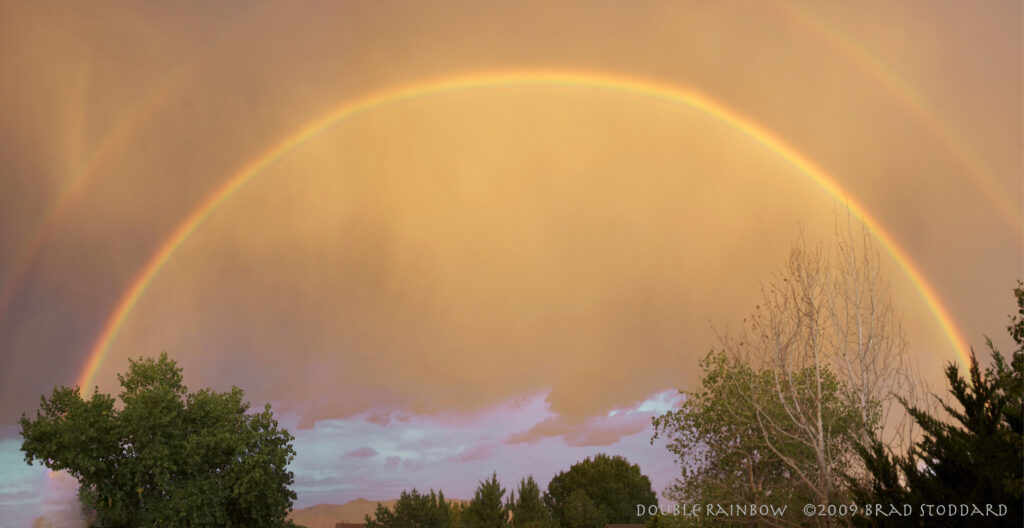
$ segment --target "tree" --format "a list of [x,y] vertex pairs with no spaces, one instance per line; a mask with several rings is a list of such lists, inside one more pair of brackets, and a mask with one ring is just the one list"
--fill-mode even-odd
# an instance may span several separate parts
[[[901,324],[890,295],[888,285],[882,276],[877,252],[873,248],[870,234],[865,225],[861,225],[859,241],[848,218],[845,231],[837,226],[831,245],[824,250],[820,263],[816,263],[814,253],[798,246],[797,259],[803,254],[812,275],[819,266],[823,281],[819,289],[812,286],[802,287],[800,293],[819,296],[817,302],[810,305],[803,303],[808,310],[816,310],[815,304],[822,307],[824,317],[820,354],[825,363],[849,386],[855,398],[854,404],[860,415],[861,426],[857,434],[862,441],[873,435],[884,435],[888,444],[908,444],[912,434],[907,426],[912,424],[898,403],[899,398],[917,398],[921,384],[908,357]],[[790,264],[791,276],[800,277],[805,273],[794,271],[802,265]],[[888,426],[888,434],[881,429]]]
[[572,491],[567,498],[563,510],[563,519],[565,528],[600,528],[608,523],[607,515],[605,511],[595,505],[591,498],[584,489],[579,488]]
[[[776,396],[775,373],[770,369],[756,370],[749,365],[720,351],[712,351],[699,363],[703,372],[700,390],[687,393],[681,407],[654,418],[655,438],[662,436],[668,440],[667,447],[677,458],[682,474],[666,492],[667,497],[680,503],[730,505],[768,504],[787,507],[787,518],[760,517],[756,520],[762,525],[787,526],[807,521],[800,509],[804,504],[816,502],[817,496],[812,486],[802,481],[798,474],[811,475],[817,472],[816,451],[802,440],[798,425],[788,418],[786,408]],[[842,461],[852,454],[860,423],[859,413],[850,403],[854,393],[825,367],[819,372],[806,368],[792,373],[790,400],[805,408],[820,402],[825,431],[823,451],[829,454],[829,472],[839,478],[844,468]],[[708,519],[708,523],[725,524],[750,523],[749,517]],[[750,405],[750,400],[761,401],[759,405]],[[773,439],[765,438],[770,429]]]
[[[902,333],[865,226],[858,241],[849,225],[827,245],[808,246],[801,236],[792,249],[786,266],[761,289],[761,301],[736,337],[720,336],[720,344],[729,356],[751,365],[757,371],[769,371],[772,388],[766,394],[760,386],[736,387],[737,403],[751,408],[766,447],[787,466],[792,478],[812,493],[816,504],[828,505],[841,498],[845,490],[844,474],[864,475],[860,459],[852,455],[851,444],[843,439],[851,429],[830,430],[825,409],[831,387],[823,381],[832,376],[844,387],[841,393],[849,397],[845,403],[857,412],[859,419],[852,429],[861,442],[873,436],[888,436],[887,444],[906,443],[905,420],[898,417],[896,395],[913,395],[915,384],[907,358]],[[797,441],[813,454],[814,465],[811,469],[786,454],[780,444]],[[835,472],[840,465],[848,471]]]
[[500,485],[495,472],[491,478],[480,482],[472,500],[466,505],[461,514],[461,527],[466,528],[505,528],[510,525],[509,516],[509,507],[502,501],[506,490]]
[[285,468],[294,456],[293,437],[274,420],[269,404],[260,413],[250,413],[242,390],[234,386],[229,392],[219,393],[206,389],[190,394],[182,382],[181,370],[164,352],[158,359],[144,358],[130,362],[127,374],[119,375],[121,408],[115,407],[115,399],[95,389],[88,401],[82,398],[77,388],[57,387],[49,398],[43,397],[34,420],[21,415],[22,450],[28,463],[38,460],[54,471],[65,470],[80,482],[78,497],[89,520],[97,527],[177,526],[202,527],[236,526],[275,527],[291,525],[286,519],[296,495],[289,489],[294,475]]
[[639,467],[620,456],[609,456],[604,453],[574,464],[568,471],[561,472],[552,479],[544,496],[544,501],[556,522],[564,528],[582,528],[608,523],[637,523],[647,519],[646,512],[638,517],[636,508],[638,504],[648,505],[655,504],[657,500],[649,479],[641,473]]
[[[895,454],[876,438],[859,450],[870,473],[867,483],[851,479],[854,497],[864,503],[888,505],[911,505],[913,514],[909,516],[861,517],[859,523],[869,526],[962,526],[968,523],[979,526],[1020,526],[1024,518],[1024,362],[1024,287],[1019,284],[1014,291],[1019,310],[1007,329],[1017,346],[1009,363],[987,338],[993,364],[982,372],[972,350],[968,379],[961,376],[957,365],[951,362],[945,370],[949,388],[959,407],[940,403],[950,420],[943,420],[919,408],[904,404],[924,434],[905,455]],[[938,516],[922,518],[927,505],[952,505],[1006,505],[1005,516]]]
[[450,501],[446,500],[442,491],[435,493],[432,489],[429,495],[419,493],[415,488],[408,492],[403,490],[393,509],[387,507],[382,504],[378,504],[374,516],[365,516],[365,528],[451,528],[457,524],[453,520],[453,510],[457,509]]
[[553,524],[550,513],[543,502],[540,489],[533,476],[521,480],[518,491],[511,491],[508,506],[511,513],[512,527],[517,528],[552,528]]
[[[911,422],[896,397],[917,398],[918,383],[908,359],[901,327],[867,229],[861,225],[859,237],[849,221],[828,244],[807,245],[801,235],[791,250],[787,264],[761,288],[761,300],[736,334],[719,334],[720,351],[709,354],[701,365],[704,372],[701,391],[688,393],[682,409],[655,419],[656,434],[670,438],[669,448],[678,456],[684,477],[668,492],[672,499],[695,501],[761,501],[822,504],[826,506],[847,498],[847,475],[864,477],[866,470],[854,447],[870,437],[884,437],[888,445],[909,445]],[[811,524],[831,524],[831,519],[816,517],[796,520]]]

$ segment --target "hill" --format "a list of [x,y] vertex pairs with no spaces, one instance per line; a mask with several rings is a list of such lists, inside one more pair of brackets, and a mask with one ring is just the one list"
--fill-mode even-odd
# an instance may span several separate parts
[[[320,504],[305,508],[295,510],[287,517],[297,524],[309,528],[334,528],[336,523],[342,522],[362,524],[366,515],[372,515],[376,510],[378,503],[390,508],[396,503],[397,499],[382,501],[373,501],[359,498],[340,505],[332,504]],[[459,499],[449,499],[454,503],[463,504],[469,501]]]
[[306,508],[294,510],[289,516],[295,523],[310,528],[333,528],[337,522],[363,523],[365,515],[372,515],[376,509],[378,504],[383,504],[388,507],[392,507],[397,502],[396,500],[374,501],[359,498],[343,504],[319,504]]

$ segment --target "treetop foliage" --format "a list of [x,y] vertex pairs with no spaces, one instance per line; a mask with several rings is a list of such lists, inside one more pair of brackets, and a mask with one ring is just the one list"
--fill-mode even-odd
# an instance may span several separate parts
[[289,489],[294,475],[285,468],[295,455],[289,432],[279,428],[268,404],[262,412],[250,413],[243,391],[236,387],[222,394],[208,389],[188,393],[178,365],[163,352],[158,359],[146,358],[132,359],[127,373],[120,376],[122,408],[116,408],[114,398],[95,389],[89,400],[83,399],[76,388],[56,387],[49,398],[43,396],[34,420],[23,415],[20,421],[24,441],[21,448],[28,463],[39,461],[54,471],[65,470],[79,481],[79,498],[86,516],[95,527],[173,526],[178,527],[278,527],[292,524],[285,519],[297,495]]
[[403,491],[392,509],[379,503],[373,516],[367,515],[365,519],[365,528],[450,528],[457,525],[458,506],[445,499],[442,491],[435,493],[432,489],[429,494],[422,494],[414,488],[409,492]]
[[463,528],[503,528],[510,525],[509,513],[510,509],[508,505],[504,503],[503,498],[506,490],[502,488],[494,472],[489,479],[481,482],[476,490],[473,498],[463,509],[461,519]]
[[380,504],[373,516],[365,516],[366,528],[557,528],[600,528],[609,523],[637,523],[636,504],[654,505],[656,498],[648,478],[640,473],[639,467],[618,456],[600,455],[576,464],[556,477],[544,494],[532,475],[522,479],[517,489],[510,492],[507,501],[503,500],[506,492],[495,474],[479,483],[472,499],[460,506],[445,500],[442,493],[421,494],[414,489],[403,493],[392,509]]
[[[663,437],[668,441],[667,448],[675,455],[683,473],[666,492],[667,497],[681,503],[750,504],[802,505],[815,500],[814,490],[797,475],[797,470],[811,476],[816,473],[818,461],[814,449],[805,442],[799,433],[800,423],[792,420],[774,392],[778,390],[773,369],[756,370],[748,364],[719,351],[711,351],[700,362],[702,373],[700,390],[688,393],[680,408],[654,418],[654,438]],[[801,409],[817,409],[816,402],[820,400],[823,426],[833,433],[823,437],[832,440],[824,449],[838,484],[847,460],[854,454],[854,446],[861,427],[859,410],[850,403],[854,393],[825,367],[817,373],[809,366],[790,374],[792,379],[786,388],[795,391],[788,398]],[[752,405],[751,399],[759,400],[759,405]]]
[[511,520],[514,528],[552,528],[554,524],[549,511],[544,504],[539,486],[531,475],[521,480],[517,491],[513,490],[510,494],[508,507],[511,513]]
[[556,522],[566,528],[588,528],[609,523],[637,523],[647,519],[646,515],[638,517],[636,508],[638,504],[653,505],[658,501],[649,479],[642,474],[639,467],[620,456],[609,456],[603,453],[574,464],[568,471],[561,472],[552,479],[544,496],[544,500]]

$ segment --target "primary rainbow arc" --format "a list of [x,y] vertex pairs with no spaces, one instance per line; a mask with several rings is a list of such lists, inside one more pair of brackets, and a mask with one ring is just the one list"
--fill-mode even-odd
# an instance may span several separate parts
[[519,86],[591,88],[658,99],[696,109],[732,127],[776,154],[810,179],[829,195],[845,205],[851,214],[861,219],[875,237],[903,270],[919,293],[962,361],[969,365],[968,347],[948,310],[922,272],[884,227],[855,199],[845,194],[827,173],[803,154],[763,127],[703,94],[652,80],[590,72],[569,71],[521,70],[456,75],[427,80],[380,92],[345,102],[329,110],[288,135],[247,163],[200,203],[157,248],[117,303],[90,352],[77,383],[83,390],[91,384],[119,331],[151,282],[174,254],[217,208],[264,170],[305,142],[345,119],[386,105],[432,95],[483,88]]

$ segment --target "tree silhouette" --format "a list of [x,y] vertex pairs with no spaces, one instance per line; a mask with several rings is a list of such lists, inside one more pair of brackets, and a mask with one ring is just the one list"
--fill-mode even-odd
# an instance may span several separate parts
[[606,523],[637,523],[646,520],[647,514],[638,516],[636,506],[640,504],[649,505],[656,503],[656,497],[649,479],[641,473],[638,466],[629,462],[624,457],[600,454],[575,464],[567,471],[561,472],[552,479],[544,496],[544,500],[556,522],[564,528],[596,525]]
[[462,528],[505,528],[509,526],[509,508],[503,501],[505,490],[501,487],[495,472],[490,479],[480,482],[473,498],[465,507],[461,516]]
[[[870,472],[866,483],[851,479],[856,499],[865,503],[913,506],[913,516],[861,517],[859,523],[866,526],[932,526],[1020,526],[1024,520],[1024,442],[1022,436],[1024,425],[1024,290],[1019,283],[1014,291],[1019,312],[1012,317],[1008,330],[1017,347],[1009,363],[987,338],[993,362],[992,366],[982,371],[972,350],[967,380],[961,376],[958,366],[952,362],[946,369],[946,376],[957,407],[945,403],[941,404],[951,420],[940,419],[915,407],[906,406],[924,434],[906,455],[894,454],[876,438],[859,450]],[[987,505],[994,505],[1001,516],[981,515],[969,508],[970,516],[928,516],[928,505],[978,505],[984,512]]]

